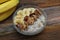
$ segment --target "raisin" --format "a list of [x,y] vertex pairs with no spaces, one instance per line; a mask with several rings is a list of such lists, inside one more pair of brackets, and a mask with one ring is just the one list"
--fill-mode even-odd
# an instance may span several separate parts
[[28,20],[28,16],[25,16],[24,19],[24,21],[27,21]]

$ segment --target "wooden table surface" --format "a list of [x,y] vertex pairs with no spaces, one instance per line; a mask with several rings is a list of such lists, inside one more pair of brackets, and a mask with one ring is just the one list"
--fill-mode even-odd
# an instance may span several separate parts
[[55,25],[47,26],[44,31],[37,35],[33,36],[25,36],[20,34],[16,32],[17,33],[12,33],[8,35],[2,36],[1,35],[0,40],[60,40],[60,25],[59,24]]
[[[56,20],[51,21],[50,19],[48,19],[49,20],[48,23],[51,22],[50,24],[45,27],[45,30],[39,34],[34,36],[25,36],[18,33],[17,32],[13,32],[14,33],[8,34],[8,35],[3,35],[3,36],[0,36],[0,40],[60,40],[60,23],[59,23],[60,22],[59,19],[60,19],[60,15],[59,14],[60,12],[59,13],[55,13],[55,14],[58,14],[57,16],[54,16],[54,17]],[[55,7],[55,6],[60,6],[60,0],[21,0],[19,6],[27,4],[30,5],[31,4],[31,5],[36,5],[40,7],[45,8],[46,7],[47,8],[47,7],[52,7],[52,6]],[[0,22],[0,28],[3,27],[7,26],[7,25],[12,24],[12,14],[11,17],[10,17],[2,22]],[[50,16],[48,18],[52,17],[53,15],[52,14],[49,14]],[[55,21],[58,21],[54,24]],[[57,18],[57,17],[59,17]],[[52,15],[52,16],[51,16]],[[53,22],[54,21],[54,22]],[[53,23],[52,23],[53,22]]]

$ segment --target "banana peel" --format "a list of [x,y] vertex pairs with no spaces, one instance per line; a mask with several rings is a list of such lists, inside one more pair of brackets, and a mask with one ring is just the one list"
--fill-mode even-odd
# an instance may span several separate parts
[[8,1],[10,0],[0,0],[0,4],[1,4]]
[[9,10],[1,14],[0,15],[0,22],[6,19],[7,18],[15,11],[16,7],[12,8]]
[[7,11],[15,6],[19,3],[19,0],[10,0],[2,4],[0,4],[0,14],[6,11]]
[[0,22],[6,19],[7,18],[15,11],[16,7],[16,6],[19,2],[19,0],[0,0]]

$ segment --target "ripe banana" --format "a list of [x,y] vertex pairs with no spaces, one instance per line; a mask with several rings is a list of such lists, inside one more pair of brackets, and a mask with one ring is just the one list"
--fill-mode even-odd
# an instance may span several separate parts
[[15,11],[16,7],[13,8],[1,14],[0,15],[0,22],[6,19],[7,18]]
[[0,4],[4,3],[5,2],[10,0],[0,0]]
[[0,4],[0,14],[12,8],[18,4],[19,2],[19,0],[10,0],[2,4]]

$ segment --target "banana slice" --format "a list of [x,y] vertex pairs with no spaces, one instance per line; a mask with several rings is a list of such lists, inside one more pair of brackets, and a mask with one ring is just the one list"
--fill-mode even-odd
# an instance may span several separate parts
[[[15,24],[20,23],[24,24],[24,18],[25,16],[29,16],[31,13],[30,12],[34,13],[35,9],[33,8],[24,8],[23,10],[19,10],[17,13],[17,14],[14,18],[14,22]],[[16,19],[17,19],[17,20],[16,21]]]

